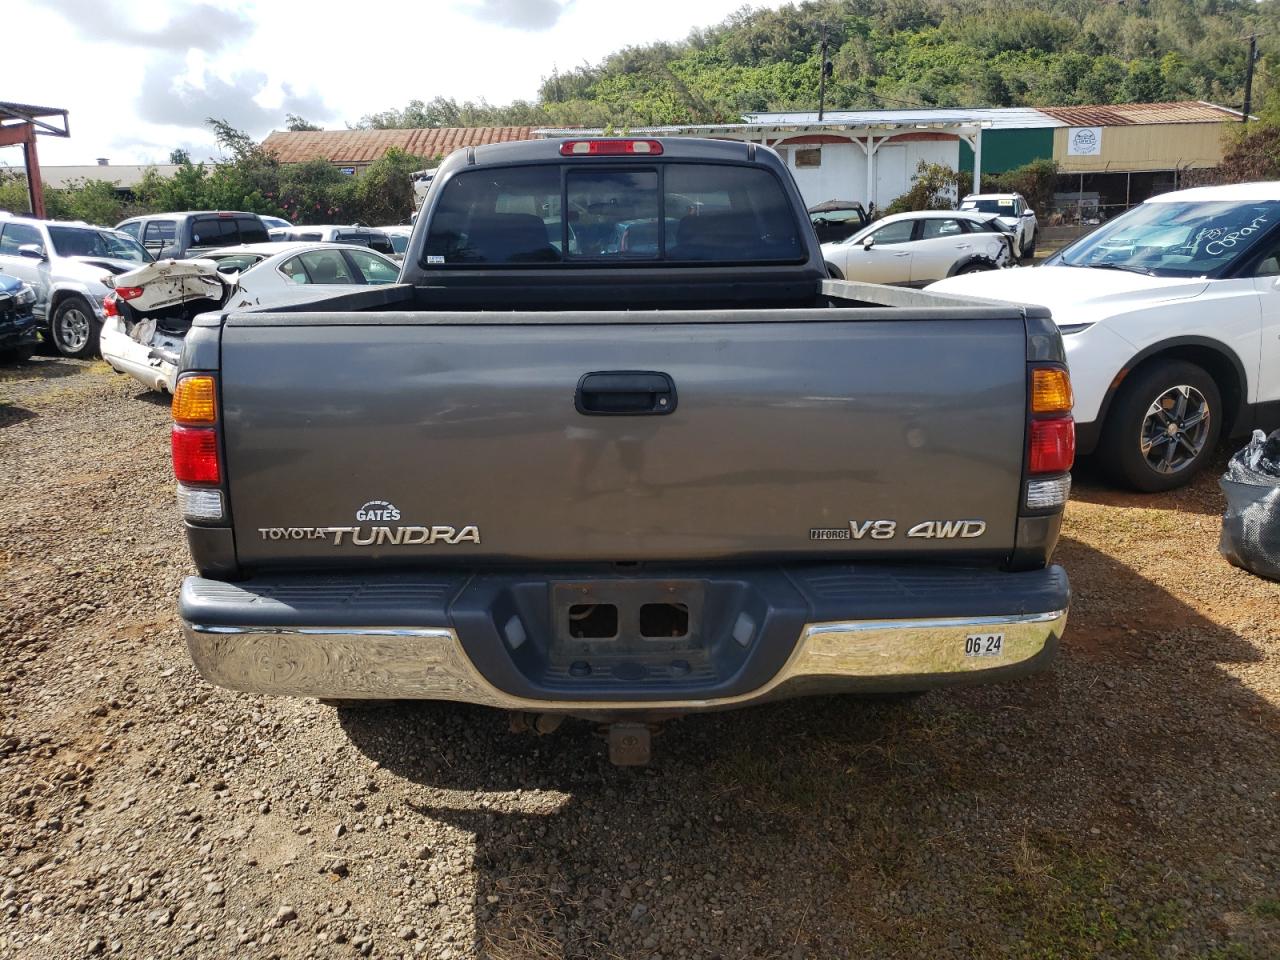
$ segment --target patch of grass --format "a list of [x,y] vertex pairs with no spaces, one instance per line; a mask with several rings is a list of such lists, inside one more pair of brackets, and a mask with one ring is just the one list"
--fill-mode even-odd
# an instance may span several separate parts
[[1272,898],[1266,898],[1256,902],[1250,908],[1250,912],[1255,916],[1262,919],[1269,920],[1280,921],[1280,899]]
[[1028,836],[1023,834],[1010,854],[1010,872],[988,891],[1009,924],[1023,923],[1022,942],[1006,945],[1007,955],[1028,960],[1070,960],[1101,955],[1154,959],[1162,954],[1161,948],[1171,934],[1187,925],[1182,909],[1172,901],[1149,902],[1132,888],[1141,884],[1127,874],[1131,867],[1122,859],[1096,849],[1080,850],[1052,835]]
[[1261,956],[1246,946],[1239,944],[1232,944],[1216,948],[1196,955],[1195,960],[1261,960]]

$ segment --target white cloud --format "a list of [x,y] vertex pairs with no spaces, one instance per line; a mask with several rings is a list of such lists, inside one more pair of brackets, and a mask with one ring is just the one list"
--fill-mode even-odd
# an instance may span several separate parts
[[[362,6],[328,0],[212,0],[125,5],[124,0],[7,0],[0,21],[21,24],[26,36],[57,37],[56,56],[50,44],[10,44],[6,49],[5,98],[69,109],[72,139],[40,139],[40,157],[45,164],[85,163],[106,155],[114,162],[164,162],[171,148],[186,145],[197,159],[214,152],[205,117],[222,116],[257,137],[284,126],[287,112],[336,128],[369,113],[439,96],[499,103],[535,97],[542,78],[630,45],[683,39],[692,28],[714,24],[741,7],[741,0],[467,0],[462,4],[426,4],[397,0]],[[21,163],[20,150],[1,148],[0,163]]]
[[557,23],[570,4],[570,0],[480,0],[463,8],[476,19],[504,27],[523,30],[540,31],[549,29]]

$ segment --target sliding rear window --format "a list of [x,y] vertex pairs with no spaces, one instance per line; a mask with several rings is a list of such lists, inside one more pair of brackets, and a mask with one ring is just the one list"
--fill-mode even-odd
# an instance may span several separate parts
[[448,182],[434,211],[424,250],[423,266],[589,264],[627,263],[676,264],[803,262],[807,254],[783,184],[764,168],[713,164],[612,164],[493,168],[461,172]]

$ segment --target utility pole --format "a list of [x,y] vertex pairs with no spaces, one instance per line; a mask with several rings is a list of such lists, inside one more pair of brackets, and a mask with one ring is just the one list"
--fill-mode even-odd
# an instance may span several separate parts
[[829,49],[827,26],[824,22],[821,26],[820,61],[820,98],[818,116],[819,123],[824,119],[825,105],[825,89],[827,78],[833,74],[833,65],[828,55]]
[[1246,71],[1243,107],[1241,120],[1244,124],[1248,122],[1252,104],[1252,87],[1255,62],[1257,58],[1257,33],[1248,35],[1249,49]]

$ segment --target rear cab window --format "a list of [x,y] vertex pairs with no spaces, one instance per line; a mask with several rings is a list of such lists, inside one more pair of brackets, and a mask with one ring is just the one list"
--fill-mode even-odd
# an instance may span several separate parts
[[176,231],[176,222],[171,220],[152,220],[146,222],[142,235],[142,243],[145,249],[154,257],[158,256],[165,248],[175,243]]
[[808,255],[783,184],[766,168],[718,163],[639,163],[633,164],[579,164],[489,168],[459,172],[445,186],[431,218],[422,261],[426,267],[504,264],[530,266],[570,263],[601,265],[619,262],[663,264],[752,263],[797,263]]
[[204,216],[194,218],[192,225],[192,247],[228,246],[244,244],[268,242],[270,238],[265,227],[256,217],[238,216]]

